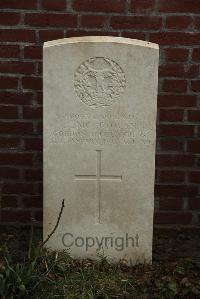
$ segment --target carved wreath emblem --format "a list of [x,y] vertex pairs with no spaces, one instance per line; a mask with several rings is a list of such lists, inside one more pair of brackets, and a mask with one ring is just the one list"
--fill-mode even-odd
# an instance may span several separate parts
[[75,90],[79,98],[87,105],[93,107],[103,107],[112,105],[115,102],[120,99],[120,97],[124,90],[126,85],[125,75],[121,67],[114,61],[108,58],[102,57],[94,57],[87,60],[81,64],[78,68],[75,73],[74,80],[74,84]]

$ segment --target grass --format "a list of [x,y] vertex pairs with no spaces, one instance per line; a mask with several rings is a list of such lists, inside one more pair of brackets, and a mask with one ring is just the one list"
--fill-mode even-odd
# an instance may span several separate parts
[[[32,224],[29,238],[27,239],[20,235],[17,236],[9,234],[9,231],[0,235],[0,298],[3,299],[45,299],[55,298],[78,299],[136,298],[150,299],[154,298],[173,299],[185,298],[186,299],[200,298],[200,263],[191,259],[184,259],[176,261],[168,262],[153,263],[153,265],[141,264],[134,266],[128,266],[122,262],[115,264],[110,264],[106,257],[100,254],[98,261],[73,259],[67,251],[63,251],[57,252],[49,250],[44,246],[55,231],[58,225],[64,206],[64,200],[54,229],[43,243],[34,241],[33,224]],[[25,242],[21,242],[21,238],[26,239]]]
[[124,298],[167,298],[171,299],[176,298],[200,298],[200,265],[189,259],[185,259],[179,262],[163,263],[155,263],[151,266],[145,264],[129,267],[123,263],[114,264],[110,264],[104,256],[99,256],[98,261],[73,259],[67,251],[58,252],[50,251],[38,245],[31,248],[25,257],[17,259],[15,254],[11,254],[10,250],[14,252],[13,245],[11,249],[9,243],[12,242],[12,236],[5,234],[4,239],[0,246],[1,255],[0,264],[0,298],[5,299],[29,298],[40,299],[52,298],[83,299]]

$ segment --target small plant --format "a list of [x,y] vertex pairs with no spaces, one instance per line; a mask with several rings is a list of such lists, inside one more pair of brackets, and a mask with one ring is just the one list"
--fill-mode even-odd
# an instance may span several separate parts
[[18,264],[14,265],[10,265],[8,261],[5,258],[6,262],[6,265],[1,265],[0,272],[0,292],[1,298],[24,298],[25,294],[27,296],[32,285],[37,281],[37,277],[36,260],[34,260],[29,263]]
[[35,247],[33,243],[33,226],[34,222],[32,222],[31,235],[27,249],[27,254],[25,258],[17,261],[13,256],[14,249],[9,250],[9,242],[13,240],[13,235],[4,235],[4,241],[0,245],[0,298],[5,299],[49,299],[53,298],[74,299],[103,299],[120,298],[127,299],[131,298],[156,299],[195,299],[200,298],[200,282],[199,278],[200,266],[189,258],[175,263],[155,263],[151,266],[147,264],[139,264],[135,266],[128,266],[123,261],[116,264],[111,264],[102,250],[97,252],[98,257],[97,261],[87,259],[83,260],[73,259],[70,255],[68,251],[50,251],[45,248],[46,243],[58,227],[64,206],[64,200],[55,226],[51,233],[43,243],[41,242]]
[[177,267],[181,269],[185,267],[185,261],[179,263],[163,265],[156,264],[152,266],[148,265],[140,265],[129,267],[123,264],[110,264],[103,256],[97,261],[72,259],[67,251],[58,252],[52,251],[42,248],[37,256],[32,256],[24,262],[13,264],[6,259],[1,263],[0,270],[0,298],[5,299],[24,299],[32,298],[36,299],[57,298],[71,298],[84,299],[89,298],[93,299],[120,298],[158,298],[165,299],[200,298],[199,266],[193,263],[193,267],[186,273],[176,273]]

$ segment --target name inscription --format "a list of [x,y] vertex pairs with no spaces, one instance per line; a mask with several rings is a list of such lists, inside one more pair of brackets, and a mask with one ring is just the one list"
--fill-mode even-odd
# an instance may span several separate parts
[[65,114],[62,123],[63,123],[63,127],[57,127],[52,131],[50,133],[50,142],[56,144],[60,143],[77,144],[117,145],[133,145],[136,140],[144,144],[149,144],[152,142],[149,138],[149,132],[145,129],[145,125],[138,130],[138,124],[136,124],[135,115],[131,114],[126,114],[118,116],[114,116],[109,114],[96,115],[92,114],[90,115],[74,113]]

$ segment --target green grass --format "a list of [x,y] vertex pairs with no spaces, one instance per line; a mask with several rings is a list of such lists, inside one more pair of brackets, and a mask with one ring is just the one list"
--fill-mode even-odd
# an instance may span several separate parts
[[[123,261],[116,264],[111,264],[104,255],[98,254],[99,258],[98,261],[73,259],[67,251],[56,252],[45,249],[46,239],[43,243],[37,239],[33,233],[33,224],[27,239],[21,229],[12,235],[9,230],[0,235],[0,299],[46,299],[55,298],[78,299],[95,299],[118,298],[131,299],[135,298],[152,299],[156,298],[171,299],[196,299],[200,298],[200,264],[190,259],[177,260],[176,262],[171,262],[153,263],[153,265],[142,264],[134,266],[127,266]],[[48,238],[54,233],[58,225],[64,206],[64,201],[60,213],[54,229]]]
[[31,298],[37,299],[44,298],[91,299],[95,298],[99,299],[108,298],[167,298],[171,299],[176,298],[200,298],[200,278],[199,274],[200,266],[189,259],[185,259],[178,263],[173,262],[165,264],[144,265],[140,265],[129,267],[122,263],[114,264],[110,264],[105,257],[99,256],[99,261],[85,260],[78,260],[71,258],[68,252],[54,252],[38,246],[32,248],[30,256],[19,260],[13,260],[8,248],[8,242],[4,242],[0,248],[1,252],[0,269],[0,298],[4,299]]

